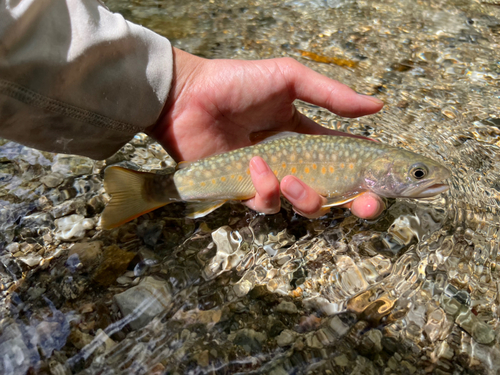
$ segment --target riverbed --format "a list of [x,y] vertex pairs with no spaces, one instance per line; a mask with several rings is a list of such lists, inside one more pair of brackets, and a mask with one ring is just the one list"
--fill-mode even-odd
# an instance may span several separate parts
[[356,119],[342,118],[309,103],[296,102],[298,110],[326,127],[364,136],[428,156],[451,169],[450,190],[430,200],[388,199],[386,212],[375,221],[360,220],[341,208],[315,221],[297,216],[285,201],[279,214],[262,216],[238,204],[227,204],[203,219],[185,219],[183,204],[168,205],[109,232],[100,228],[99,217],[109,198],[102,186],[103,170],[111,164],[143,171],[172,171],[176,163],[155,141],[140,133],[109,160],[97,161],[78,156],[42,152],[0,139],[0,333],[0,372],[7,374],[38,373],[63,374],[456,374],[466,373],[497,374],[500,370],[500,270],[498,266],[500,189],[500,3],[496,0],[445,0],[179,1],[136,1],[110,0],[105,3],[113,11],[170,39],[173,46],[205,58],[250,59],[290,57],[325,75],[345,83],[358,92],[379,98],[386,104],[379,114]]

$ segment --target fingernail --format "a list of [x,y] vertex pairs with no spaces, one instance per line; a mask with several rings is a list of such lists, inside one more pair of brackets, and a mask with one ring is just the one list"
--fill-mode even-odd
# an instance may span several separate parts
[[305,192],[305,188],[303,186],[298,180],[294,179],[292,179],[289,183],[286,190],[289,196],[294,199],[301,199]]
[[251,165],[253,169],[256,173],[260,175],[268,171],[268,167],[264,160],[262,158],[258,157],[254,157],[250,162]]
[[367,95],[357,94],[365,98],[378,105],[383,105],[384,103],[384,102],[377,98],[372,96]]

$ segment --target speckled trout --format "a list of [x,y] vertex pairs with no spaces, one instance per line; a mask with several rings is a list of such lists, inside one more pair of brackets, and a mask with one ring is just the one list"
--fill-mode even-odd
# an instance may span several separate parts
[[254,197],[255,191],[250,175],[249,162],[253,156],[262,156],[279,180],[288,175],[295,175],[327,199],[326,207],[343,205],[369,190],[383,197],[400,198],[418,198],[434,196],[447,190],[448,186],[441,183],[450,176],[450,171],[440,164],[428,158],[406,150],[367,140],[350,137],[307,135],[292,133],[280,133],[256,145],[213,156],[194,162],[180,163],[178,169],[174,174],[164,175],[134,171],[119,167],[110,166],[105,170],[104,187],[112,198],[102,214],[101,225],[105,228],[114,228],[143,214],[173,202],[184,201],[188,203],[187,216],[193,218],[205,216],[229,200],[244,200]]

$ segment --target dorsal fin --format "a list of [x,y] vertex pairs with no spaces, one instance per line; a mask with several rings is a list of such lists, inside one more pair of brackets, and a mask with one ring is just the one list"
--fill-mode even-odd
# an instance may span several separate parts
[[276,140],[281,139],[298,136],[300,133],[285,131],[286,132],[272,131],[262,131],[260,132],[255,132],[250,135],[250,140],[253,145],[271,142]]

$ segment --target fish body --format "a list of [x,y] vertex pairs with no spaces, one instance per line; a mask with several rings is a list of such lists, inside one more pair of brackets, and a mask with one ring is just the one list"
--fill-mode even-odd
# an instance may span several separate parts
[[111,167],[106,170],[105,187],[112,197],[110,204],[103,213],[102,222],[103,227],[114,227],[126,221],[113,207],[113,201],[124,207],[124,197],[130,202],[133,198],[125,186],[135,186],[135,201],[149,203],[135,209],[141,211],[128,217],[135,218],[141,214],[174,201],[193,202],[190,217],[202,217],[229,200],[247,200],[256,194],[250,175],[249,164],[252,157],[259,156],[263,158],[279,180],[288,175],[295,175],[327,199],[327,206],[339,205],[350,201],[362,193],[370,191],[385,197],[425,197],[435,195],[446,190],[447,186],[438,183],[451,176],[449,170],[433,160],[406,150],[360,138],[282,133],[256,145],[239,149],[193,162],[183,163],[173,175],[157,175],[130,171],[117,167]]

